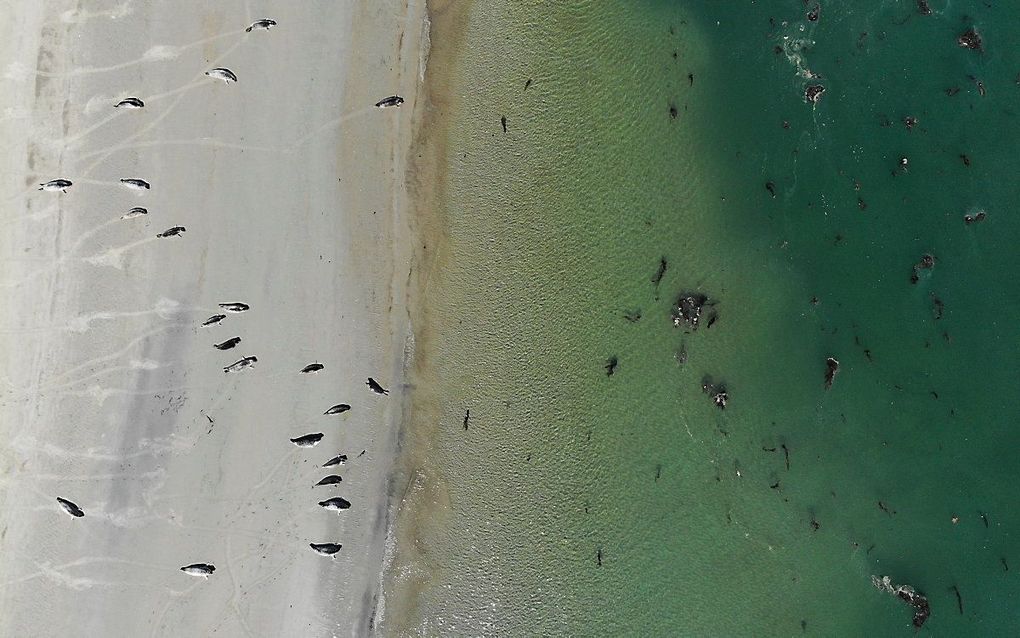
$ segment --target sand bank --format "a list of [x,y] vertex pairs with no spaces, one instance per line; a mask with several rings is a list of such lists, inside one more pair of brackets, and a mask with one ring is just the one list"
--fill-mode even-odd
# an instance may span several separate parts
[[[204,3],[123,2],[86,10],[64,1],[11,4],[0,40],[0,134],[7,149],[0,167],[0,198],[6,231],[0,241],[0,285],[4,290],[0,338],[0,635],[364,635],[377,612],[387,523],[389,481],[404,398],[402,376],[409,334],[406,298],[410,255],[404,175],[420,68],[424,6],[395,1],[317,4],[241,1],[211,8]],[[340,452],[349,456],[338,487],[311,487],[330,471],[319,466]],[[183,574],[178,568],[199,561],[217,566],[208,580]],[[234,85],[210,79],[203,72],[218,66],[230,68],[240,80]],[[74,182],[67,193],[37,191],[35,185],[59,177]],[[315,503],[339,495],[354,505],[337,516]],[[325,435],[316,448],[297,448],[287,439],[316,431]],[[342,543],[335,561],[312,552],[311,542]],[[409,100],[401,109],[374,109],[374,102],[393,93]],[[74,519],[58,508],[57,495],[78,503],[86,516]],[[238,373],[224,373],[224,367],[249,354],[259,362]],[[270,31],[245,32],[245,26],[264,16],[280,23]],[[141,97],[143,110],[113,109],[117,99]],[[391,390],[389,396],[374,395],[364,383],[370,375]],[[152,189],[132,192],[119,179],[145,178]],[[349,413],[324,417],[325,408],[344,401],[354,407]],[[245,302],[250,311],[222,313],[221,302]],[[237,335],[241,343],[226,352],[211,347]],[[325,364],[317,375],[298,372],[311,361]],[[187,229],[178,237],[155,237],[175,225]],[[132,207],[144,207],[148,214],[120,219]],[[201,322],[221,312],[226,319],[207,328]]]

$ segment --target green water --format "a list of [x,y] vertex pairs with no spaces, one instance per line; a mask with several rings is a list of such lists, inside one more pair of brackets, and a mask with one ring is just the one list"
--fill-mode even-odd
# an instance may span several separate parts
[[[475,3],[454,88],[445,230],[451,258],[432,282],[429,303],[437,333],[430,355],[437,428],[427,474],[443,485],[436,523],[420,530],[430,580],[420,596],[413,626],[421,633],[489,635],[895,636],[912,634],[910,607],[871,586],[872,573],[912,585],[929,596],[933,613],[922,631],[936,635],[1013,635],[1020,616],[1017,485],[1020,306],[1017,201],[1020,5],[931,0],[932,16],[918,16],[914,1],[824,4],[819,22],[807,22],[802,0],[763,3],[493,0]],[[671,325],[670,306],[682,290],[700,290],[717,302],[718,322],[690,333]],[[700,390],[705,374],[726,383],[731,402],[721,411]],[[987,45],[982,53],[957,47],[955,38],[969,26],[977,26]],[[827,90],[814,107],[803,99],[808,69]],[[831,391],[822,384],[827,355],[842,363]],[[927,251],[938,260],[911,285],[912,266]],[[661,256],[670,264],[658,288],[651,283]],[[985,221],[967,227],[962,216],[987,210]],[[610,355],[620,360],[612,378],[602,369]],[[940,320],[934,316],[933,294],[945,305]]]

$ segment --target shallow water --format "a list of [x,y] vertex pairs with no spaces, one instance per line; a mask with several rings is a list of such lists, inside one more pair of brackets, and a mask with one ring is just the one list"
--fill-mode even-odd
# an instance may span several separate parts
[[[1009,490],[1017,475],[1018,300],[1015,201],[1017,53],[1020,8],[932,1],[933,16],[920,16],[914,2],[878,3],[866,10],[827,3],[814,23],[799,0],[733,9],[711,2],[620,2],[592,0],[554,7],[538,1],[475,3],[463,45],[447,156],[449,185],[442,217],[448,252],[429,288],[430,332],[421,381],[416,427],[435,434],[422,474],[435,484],[418,500],[421,591],[414,626],[424,633],[623,635],[907,635],[912,608],[871,586],[872,573],[913,585],[929,597],[933,612],[923,631],[951,635],[1001,635],[1016,623],[1020,559],[1010,541],[1020,522]],[[718,321],[695,331],[672,326],[671,306],[682,291],[701,291],[715,303]],[[720,411],[700,389],[706,374],[727,386],[730,402]],[[984,36],[984,52],[959,48],[955,38],[972,25]],[[817,82],[827,88],[817,105],[805,102],[804,87]],[[911,284],[912,266],[927,252],[937,260]],[[828,355],[841,362],[831,390],[823,382]],[[984,210],[985,221],[966,226],[963,215]],[[669,265],[659,285],[652,283],[662,257]],[[602,366],[615,355],[620,363],[611,377]]]

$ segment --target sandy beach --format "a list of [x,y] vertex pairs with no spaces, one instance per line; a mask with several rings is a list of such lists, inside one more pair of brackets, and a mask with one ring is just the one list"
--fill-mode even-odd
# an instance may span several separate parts
[[[2,322],[0,336],[0,635],[161,636],[344,636],[371,633],[382,612],[381,587],[391,509],[392,476],[405,400],[404,369],[412,348],[408,292],[412,248],[405,178],[427,33],[424,2],[289,3],[273,0],[216,4],[148,0],[19,2],[5,1],[0,56],[0,136],[7,148],[0,165]],[[179,568],[198,562],[216,566],[208,579],[183,573]],[[350,509],[334,513],[316,504],[336,496],[350,501]],[[215,66],[230,69],[239,80],[231,84],[204,75]],[[333,559],[313,552],[309,543],[343,544]],[[401,108],[378,109],[372,105],[391,94],[406,98]],[[57,496],[75,502],[86,515],[73,518],[58,505]],[[297,447],[288,439],[322,432],[316,447]],[[54,178],[73,182],[66,192],[37,189]],[[113,108],[126,97],[140,97],[144,109]],[[232,373],[223,368],[252,355],[256,364]],[[279,23],[269,30],[245,28],[260,17]],[[312,487],[331,473],[343,476],[340,485]],[[133,190],[119,180],[144,179],[152,188]],[[389,395],[370,392],[367,377],[378,379]],[[350,412],[324,416],[327,407],[350,403]],[[323,469],[328,458],[347,455],[344,465]],[[224,311],[222,303],[246,303],[244,312]],[[236,337],[241,341],[222,352],[212,346]],[[299,373],[313,361],[325,366],[316,373]],[[156,237],[175,226],[185,229],[175,236]]]

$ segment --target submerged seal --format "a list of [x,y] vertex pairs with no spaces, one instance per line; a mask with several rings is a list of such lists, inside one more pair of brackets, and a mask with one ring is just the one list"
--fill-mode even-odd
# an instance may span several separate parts
[[180,568],[180,571],[193,576],[203,577],[208,578],[216,570],[215,565],[203,563],[195,563]]
[[341,403],[333,406],[323,413],[325,415],[341,414],[350,410],[351,406],[347,404]]
[[222,342],[218,344],[214,344],[213,347],[219,350],[226,350],[231,349],[237,345],[241,341],[241,337],[236,336]]
[[246,311],[250,309],[250,306],[247,304],[239,302],[229,302],[225,303],[219,303],[218,306],[229,312],[238,313]]
[[261,19],[254,22],[244,30],[249,33],[255,30],[268,30],[277,25],[277,21],[270,19]]
[[395,95],[384,98],[374,105],[379,108],[396,107],[400,106],[404,101],[402,97]]
[[236,75],[230,70],[226,68],[218,67],[205,72],[205,75],[211,78],[221,80],[228,84],[231,83],[236,83],[238,80]]
[[303,447],[308,448],[313,447],[319,443],[323,439],[324,435],[323,433],[312,433],[290,439],[292,443],[299,447]]
[[70,180],[62,179],[55,179],[44,183],[40,183],[38,190],[49,192],[56,192],[58,191],[66,193],[68,188],[72,186],[72,182]]
[[144,102],[140,99],[136,97],[131,97],[124,99],[115,104],[115,108],[136,109],[140,109],[144,107]]
[[307,365],[301,369],[300,373],[305,374],[312,373],[316,373],[324,369],[324,365],[317,363],[313,363]]
[[247,356],[224,367],[223,372],[226,373],[236,373],[254,365],[258,362],[258,357],[252,356]]
[[76,504],[69,500],[59,497],[55,498],[65,512],[74,517],[85,517],[84,511]]
[[157,238],[164,238],[178,236],[185,232],[186,228],[182,226],[174,226],[156,235]]
[[328,510],[335,511],[341,511],[349,509],[351,507],[351,503],[345,499],[340,497],[335,497],[319,502],[318,505]]
[[839,367],[839,361],[831,356],[826,359],[825,387],[826,391],[832,387],[833,381]]
[[134,178],[122,178],[118,181],[126,187],[135,190],[148,190],[152,187],[148,182],[142,179]]
[[342,545],[334,543],[310,543],[309,545],[313,551],[321,555],[334,557],[342,549]]

